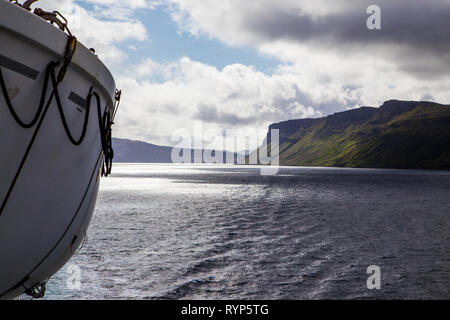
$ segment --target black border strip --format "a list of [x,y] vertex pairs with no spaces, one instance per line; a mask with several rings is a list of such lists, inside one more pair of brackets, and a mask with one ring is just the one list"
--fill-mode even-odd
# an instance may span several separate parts
[[3,67],[18,73],[33,80],[36,80],[40,72],[27,66],[15,60],[9,58],[0,54],[0,67]]

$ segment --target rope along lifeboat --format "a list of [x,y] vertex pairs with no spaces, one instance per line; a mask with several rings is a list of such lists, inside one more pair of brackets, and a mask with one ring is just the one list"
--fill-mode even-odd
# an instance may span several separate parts
[[111,128],[120,98],[120,92],[116,90],[114,79],[109,71],[93,52],[78,42],[68,29],[66,20],[57,12],[46,12],[37,8],[32,13],[29,5],[37,0],[28,0],[22,5],[14,1],[0,0],[0,215],[0,299],[11,299],[25,293],[37,298],[43,297],[47,280],[66,264],[82,243],[93,213],[98,192],[100,175],[106,176],[110,173],[113,154],[111,146]]

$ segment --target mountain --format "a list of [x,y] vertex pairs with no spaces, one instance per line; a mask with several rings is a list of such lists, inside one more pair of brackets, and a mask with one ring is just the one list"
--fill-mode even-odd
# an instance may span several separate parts
[[[352,167],[421,169],[435,169],[450,170],[450,106],[429,102],[422,102],[392,100],[385,102],[380,108],[364,107],[334,114],[323,118],[293,120],[272,124],[268,129],[280,129],[280,165],[289,165]],[[269,134],[267,140],[270,144]]]
[[[113,138],[112,143],[114,151],[114,162],[131,163],[172,163],[172,159],[171,155],[173,148],[166,146],[161,146],[139,141],[135,141],[126,139]],[[227,159],[234,159],[234,163],[236,163],[236,154],[229,152],[223,154],[224,163]],[[191,153],[191,160],[195,159],[194,155],[196,151],[207,152],[213,155],[215,153],[207,149],[203,150],[188,149]]]
[[172,147],[160,146],[156,145],[139,141],[135,141],[124,139],[113,138],[112,143],[114,151],[114,161],[117,162],[140,163],[172,163],[171,157]]

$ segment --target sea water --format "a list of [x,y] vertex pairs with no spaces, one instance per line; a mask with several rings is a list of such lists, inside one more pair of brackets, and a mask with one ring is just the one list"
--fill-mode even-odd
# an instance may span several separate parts
[[[111,177],[102,179],[96,210],[83,249],[57,274],[48,282],[46,299],[394,299],[450,299],[450,172],[298,167],[282,167],[277,175],[263,176],[257,166],[174,165],[150,164],[115,164]],[[368,289],[368,266],[378,266],[380,289]]]

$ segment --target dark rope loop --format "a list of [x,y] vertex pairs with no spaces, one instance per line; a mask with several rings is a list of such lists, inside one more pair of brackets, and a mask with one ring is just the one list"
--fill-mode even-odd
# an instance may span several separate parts
[[35,115],[32,120],[28,123],[20,119],[13,106],[6,87],[6,83],[3,76],[2,70],[0,67],[0,84],[4,99],[9,110],[12,116],[19,126],[25,129],[28,129],[34,126],[38,121],[44,107],[46,98],[49,80],[50,74],[55,68],[59,64],[52,62],[47,66],[45,75],[44,82],[41,93],[40,102]]
[[[60,116],[61,122],[68,138],[73,145],[78,146],[82,144],[86,136],[92,102],[92,97],[94,97],[96,101],[97,115],[102,149],[104,157],[102,168],[102,176],[108,176],[111,172],[113,156],[111,130],[112,123],[109,110],[106,107],[103,116],[101,110],[101,99],[98,93],[94,91],[93,87],[91,87],[87,97],[87,104],[85,113],[85,117],[81,134],[79,138],[75,139],[71,133],[69,128],[67,122],[57,88],[55,91],[55,98]],[[51,75],[53,87],[57,86],[57,80],[53,71]]]
[[92,89],[90,91],[88,99],[88,104],[86,110],[81,136],[76,140],[71,133],[67,123],[66,119],[62,105],[58,90],[57,89],[57,81],[56,76],[54,72],[52,72],[51,77],[53,85],[55,89],[55,98],[60,117],[62,124],[67,136],[71,143],[77,146],[81,145],[84,140],[86,135],[89,117],[90,111],[90,97]]
[[[112,162],[114,155],[112,144],[112,128],[113,118],[110,111],[106,106],[103,116],[101,110],[101,99],[98,93],[94,91],[93,87],[90,88],[87,99],[87,103],[84,121],[80,137],[77,139],[71,134],[64,112],[58,89],[64,78],[77,46],[77,41],[75,37],[69,36],[66,48],[66,52],[62,66],[57,75],[55,69],[60,63],[52,62],[47,66],[39,105],[33,119],[28,123],[21,120],[11,102],[1,68],[0,69],[0,84],[6,104],[12,116],[19,126],[25,129],[29,129],[35,126],[43,113],[44,105],[50,106],[51,102],[55,98],[60,117],[61,122],[68,138],[73,145],[78,146],[82,144],[86,136],[89,120],[92,98],[95,97],[96,101],[97,113],[103,156],[102,170],[101,172],[102,176],[108,176],[111,172]],[[53,89],[46,105],[46,98],[48,89],[48,85],[51,80]]]

